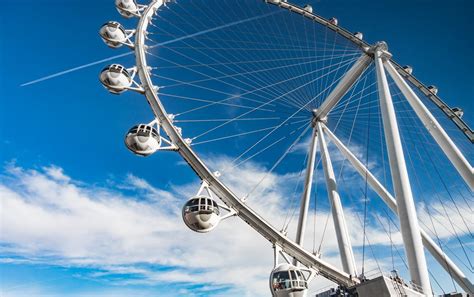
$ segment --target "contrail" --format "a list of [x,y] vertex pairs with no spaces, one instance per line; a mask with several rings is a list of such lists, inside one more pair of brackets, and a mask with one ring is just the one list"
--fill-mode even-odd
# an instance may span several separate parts
[[[154,45],[149,47],[151,49],[159,46],[163,46],[180,41],[222,29],[240,24],[262,18],[272,15],[282,11],[277,11],[258,16],[257,16],[233,22],[223,25],[198,32],[171,40],[160,43]],[[69,69],[52,74],[27,82],[20,85],[22,87],[34,84],[57,77],[86,68],[109,61],[126,56],[133,54],[133,51],[113,56],[82,65]]]
[[130,55],[134,52],[128,52],[123,54],[117,55],[107,58],[93,62],[89,63],[79,66],[66,70],[49,75],[32,81],[24,83],[20,85],[21,87],[31,85],[37,83],[66,74],[79,70],[99,64],[105,62],[129,55]]

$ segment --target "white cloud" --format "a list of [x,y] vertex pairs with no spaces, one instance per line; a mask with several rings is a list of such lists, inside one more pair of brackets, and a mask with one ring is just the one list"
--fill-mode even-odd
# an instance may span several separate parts
[[[422,203],[419,204],[418,209],[418,216],[420,221],[424,222],[423,226],[427,231],[428,229],[434,239],[436,235],[441,238],[448,238],[455,237],[456,232],[460,236],[471,233],[474,228],[474,216],[470,215],[459,215],[459,212],[462,214],[472,214],[472,212],[467,204],[459,203],[455,206],[451,203],[447,201],[441,202],[435,202],[430,205],[429,212],[426,205]],[[432,231],[436,229],[436,234]],[[459,211],[455,209],[459,209]]]
[[48,167],[43,167],[43,169],[46,175],[57,181],[69,182],[70,181],[70,177],[66,176],[63,172],[63,169],[59,167],[55,166],[50,166]]
[[[272,265],[271,245],[237,217],[223,222],[210,234],[198,234],[187,229],[181,220],[181,207],[185,200],[197,190],[198,183],[176,187],[169,191],[158,189],[145,180],[131,174],[115,188],[101,188],[74,180],[66,175],[60,167],[51,166],[36,170],[25,169],[11,165],[0,181],[1,217],[0,236],[3,252],[18,255],[32,262],[45,262],[55,265],[85,266],[99,269],[93,277],[99,277],[110,274],[134,274],[142,277],[127,281],[135,283],[152,284],[160,282],[174,283],[207,284],[209,289],[230,286],[225,296],[268,296],[268,278]],[[293,187],[287,186],[294,183],[298,173],[291,173],[282,176],[272,173],[265,180],[265,184],[247,202],[279,229],[282,225],[289,210],[288,196],[293,195]],[[264,167],[249,163],[225,173],[222,178],[241,196],[265,174]],[[340,267],[333,225],[330,221],[325,239],[323,253],[324,259]],[[387,236],[380,226],[369,224],[368,235],[373,245],[388,245]],[[350,230],[353,246],[358,247],[363,242],[360,224],[350,223]],[[312,218],[309,219],[305,246],[311,250],[313,238]],[[321,238],[323,230],[322,225],[327,213],[324,209],[318,213],[319,217],[316,238]],[[348,208],[345,213],[348,222],[359,222],[355,212]],[[223,168],[230,161],[225,158],[215,158],[215,167]],[[289,229],[290,236],[295,233],[296,217]],[[312,287],[320,287],[328,282],[318,279]],[[377,267],[372,259],[367,262],[367,270]],[[394,240],[398,245],[401,241],[399,234],[394,234]],[[124,195],[123,189],[134,190]],[[166,270],[152,268],[166,266]],[[360,254],[356,253],[359,262]]]

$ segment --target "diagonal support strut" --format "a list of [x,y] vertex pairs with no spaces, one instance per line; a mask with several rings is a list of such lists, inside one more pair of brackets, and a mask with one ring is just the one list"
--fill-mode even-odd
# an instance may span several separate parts
[[334,223],[343,270],[350,275],[357,276],[357,273],[355,261],[351,243],[341,202],[337,187],[335,176],[331,160],[322,129],[321,123],[317,121],[317,125],[323,165],[328,195],[331,205],[332,215]]
[[411,88],[394,67],[390,61],[387,60],[383,62],[385,68],[407,100],[425,127],[435,140],[453,165],[465,181],[472,191],[474,188],[474,172],[472,167],[453,141],[451,139],[443,128]]

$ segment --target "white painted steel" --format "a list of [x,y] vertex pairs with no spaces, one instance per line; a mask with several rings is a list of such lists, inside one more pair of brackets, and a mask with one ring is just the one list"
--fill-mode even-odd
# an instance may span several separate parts
[[443,128],[436,119],[430,112],[413,90],[396,70],[390,61],[384,61],[385,68],[388,72],[415,112],[426,128],[441,148],[456,169],[472,190],[474,189],[474,173],[473,168]]
[[[308,152],[308,157],[306,173],[304,188],[303,194],[301,200],[299,217],[295,242],[299,245],[303,247],[303,242],[306,226],[307,217],[309,206],[311,194],[313,180],[314,170],[317,148],[317,132],[316,128],[313,128],[312,138],[311,141],[310,148]],[[297,265],[296,259],[294,261],[293,265]]]
[[324,119],[337,104],[369,66],[372,60],[371,57],[364,53],[352,66],[346,73],[336,86],[322,103],[320,107],[315,111],[315,120]]
[[246,222],[254,229],[271,242],[281,247],[284,252],[295,258],[306,267],[318,270],[321,275],[330,280],[340,285],[349,286],[359,283],[359,280],[342,271],[317,257],[304,249],[273,227],[244,203],[219,180],[204,164],[200,159],[192,150],[171,122],[164,108],[155,91],[150,75],[146,59],[145,44],[145,36],[150,20],[157,9],[164,4],[164,0],[153,0],[144,11],[137,28],[135,44],[135,53],[139,76],[147,99],[156,117],[174,145],[178,147],[178,151],[200,178],[208,183],[213,192],[228,206],[235,210],[240,218]]
[[338,245],[343,268],[344,271],[350,275],[357,276],[356,266],[351,243],[340,197],[337,188],[337,184],[330,156],[320,122],[316,123],[318,134],[322,160],[322,161],[326,182],[328,197],[331,204],[332,215],[334,223]]
[[393,103],[382,60],[383,52],[376,48],[374,55],[375,64],[380,102],[380,106],[389,160],[393,186],[395,190],[395,195],[398,207],[398,213],[403,241],[405,248],[411,278],[414,283],[422,287],[424,294],[432,296],[427,266],[414,202],[403,150]]
[[[352,165],[355,170],[360,174],[363,179],[367,178],[367,182],[371,187],[393,212],[398,215],[397,203],[395,199],[368,169],[352,153],[324,124],[322,129],[325,133],[338,148],[339,150]],[[454,262],[449,258],[427,233],[420,227],[420,233],[422,237],[423,244],[437,261],[456,282],[466,293],[474,294],[474,286],[470,281]]]

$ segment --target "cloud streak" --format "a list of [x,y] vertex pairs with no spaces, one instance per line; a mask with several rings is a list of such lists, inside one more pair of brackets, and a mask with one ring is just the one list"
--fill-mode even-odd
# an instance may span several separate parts
[[[159,283],[175,284],[180,283],[205,286],[212,296],[268,296],[268,278],[272,265],[271,245],[241,220],[233,218],[223,222],[210,234],[198,234],[187,229],[181,220],[181,204],[197,189],[197,184],[174,186],[170,192],[155,187],[145,180],[130,174],[115,187],[99,187],[78,181],[66,175],[60,167],[50,166],[35,170],[10,165],[4,175],[0,177],[1,219],[0,241],[2,254],[20,256],[20,260],[3,258],[4,261],[23,261],[61,266],[86,267],[96,269],[88,277],[103,279],[111,275],[134,275],[135,277],[116,281],[122,284],[151,285]],[[283,176],[272,174],[266,183],[272,189],[261,193],[259,199],[249,199],[248,204],[278,228],[288,212],[288,183],[295,183],[294,174]],[[265,168],[249,163],[243,168],[237,168],[228,175],[227,182],[232,189],[244,189],[254,182],[255,176],[263,174]],[[324,243],[323,258],[336,266],[340,266],[333,226],[330,221]],[[386,246],[390,244],[384,231],[379,227],[369,224],[368,235],[372,245]],[[361,257],[359,250],[362,242],[362,226],[351,223],[350,234],[358,262]],[[309,222],[305,245],[310,251],[313,239],[313,222]],[[345,216],[349,222],[358,222],[356,212],[347,207]],[[319,279],[313,283],[313,287],[320,287],[330,282]],[[222,158],[215,158],[216,165],[225,165],[229,160]],[[365,270],[376,268],[376,261],[369,260]],[[401,241],[400,235],[394,232],[392,240],[399,245]],[[318,213],[320,224],[327,214],[327,209]],[[315,229],[316,238],[322,238],[322,227]],[[295,233],[295,222],[288,229],[290,236]],[[384,266],[389,264],[381,261]]]

